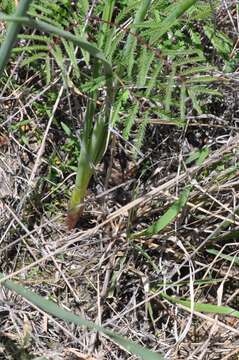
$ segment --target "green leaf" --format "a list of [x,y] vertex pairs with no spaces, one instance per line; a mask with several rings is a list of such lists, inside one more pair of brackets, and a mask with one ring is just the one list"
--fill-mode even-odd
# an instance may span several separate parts
[[[53,302],[42,297],[22,286],[10,280],[5,280],[2,284],[7,288],[15,292],[27,300],[32,304],[36,306],[45,312],[49,314],[65,321],[69,323],[73,323],[77,325],[86,327],[92,330],[100,332],[108,337],[127,351],[139,357],[144,360],[161,360],[165,359],[160,355],[145,348],[138,344],[133,342],[118,334],[108,329],[98,325],[75,314],[70,311],[64,309],[60,307]],[[0,273],[0,278],[4,278],[4,275]]]
[[51,62],[49,57],[47,57],[45,64],[45,70],[46,84],[48,85],[50,83],[51,79]]
[[180,96],[180,118],[184,121],[185,121],[186,109],[186,87],[184,82],[181,83]]
[[230,262],[232,262],[237,265],[239,265],[239,259],[238,255],[237,257],[224,254],[221,252],[217,250],[213,249],[207,249],[207,252],[210,254],[215,255]]
[[191,162],[196,161],[196,165],[200,166],[201,165],[203,164],[204,160],[208,157],[209,153],[209,149],[207,148],[202,148],[204,149],[200,149],[194,152],[189,154],[189,156],[186,160],[185,162],[187,165],[193,163]]
[[146,96],[149,96],[150,94],[150,93],[155,85],[157,80],[157,78],[159,75],[162,68],[162,62],[158,62],[160,63],[156,64],[152,72],[151,77],[147,84]]
[[21,61],[20,65],[21,67],[31,64],[33,62],[39,61],[43,62],[41,61],[45,61],[48,60],[44,58],[46,58],[46,53],[40,53],[38,52],[37,54],[30,56],[27,57],[27,58],[22,61]]
[[212,77],[214,76],[205,75],[207,76],[197,76],[193,77],[190,79],[186,80],[186,83],[209,83],[214,82],[220,80],[216,77]]
[[176,22],[178,18],[188,10],[191,6],[195,4],[197,0],[183,0],[177,3],[176,3],[173,11],[171,11],[170,15],[165,19],[163,21],[159,26],[158,28],[153,31],[154,35],[151,38],[151,39],[150,43],[153,44],[159,40]]
[[70,137],[71,135],[71,129],[63,122],[61,122],[61,125],[63,129],[66,134],[66,135]]
[[199,166],[203,164],[204,160],[208,157],[209,153],[209,149],[206,147],[199,150],[199,156],[197,160],[196,161],[196,165]]
[[139,87],[143,87],[145,85],[148,72],[149,72],[150,66],[152,62],[154,57],[154,54],[151,50],[149,53],[148,49],[144,48],[143,48],[141,52],[140,57],[138,61],[139,62],[138,69],[138,73],[136,85]]
[[194,92],[192,87],[191,87],[187,89],[188,91],[189,96],[192,102],[193,108],[200,114],[204,113],[203,112],[201,108],[200,104],[195,93]]
[[139,127],[135,141],[135,147],[134,156],[136,157],[140,149],[143,144],[145,138],[145,134],[147,126],[149,122],[149,117],[148,113],[145,113],[143,118],[139,126]]
[[79,65],[78,67],[77,60],[75,54],[75,50],[72,42],[66,41],[63,37],[62,42],[63,44],[71,62],[73,68],[77,77],[79,78],[80,76]]
[[101,49],[104,49],[105,47],[105,43],[108,37],[108,33],[110,30],[112,15],[114,10],[115,0],[105,0],[104,3],[104,7],[102,17],[102,21],[100,24],[100,29],[99,33],[97,46]]
[[215,67],[208,65],[204,66],[199,66],[191,68],[186,69],[181,71],[180,74],[180,76],[187,76],[193,74],[197,74],[201,72],[203,72],[208,73],[211,69],[211,71],[216,69],[215,68]]
[[225,240],[223,241],[227,240],[225,241],[231,240],[235,240],[233,239],[239,240],[239,230],[231,230],[233,231],[229,231],[224,234],[223,234],[219,236],[214,237],[213,240],[220,241]]
[[12,50],[13,53],[17,53],[30,52],[34,51],[36,52],[43,51],[48,52],[48,46],[44,45],[33,45],[29,46],[29,45],[27,46],[17,47]]
[[136,116],[139,109],[139,104],[137,103],[130,109],[129,114],[125,120],[125,126],[123,132],[123,137],[127,140],[128,140],[130,133],[132,127],[135,121]]
[[215,89],[211,89],[206,85],[197,85],[193,86],[190,86],[190,91],[192,91],[195,96],[200,94],[203,95],[209,95],[222,97],[223,96],[222,93]]
[[111,126],[114,127],[120,118],[119,113],[123,104],[127,101],[130,95],[129,91],[128,90],[124,90],[121,94],[120,93],[118,98],[114,103],[113,112],[112,117]]
[[[201,312],[212,313],[222,315],[227,315],[239,318],[239,311],[227,306],[222,306],[211,304],[199,303],[195,302],[193,307],[195,311]],[[189,300],[182,300],[178,298],[174,297],[172,297],[164,293],[159,294],[164,298],[173,303],[180,304],[190,309],[191,309],[191,301]]]
[[190,186],[185,188],[185,189],[180,196],[166,212],[160,217],[158,221],[157,221],[151,225],[146,229],[142,231],[135,233],[130,236],[130,238],[136,238],[140,236],[149,236],[157,234],[161,231],[174,220],[185,205],[188,199],[191,190]]
[[57,64],[61,70],[61,73],[63,78],[66,84],[67,73],[66,75],[66,68],[64,62],[64,56],[60,46],[59,45],[55,45],[54,48],[51,49],[51,52],[54,57]]
[[166,112],[168,112],[170,111],[171,101],[174,85],[174,79],[176,71],[176,66],[173,65],[172,68],[171,75],[170,73],[169,79],[167,85],[165,99],[165,108]]
[[216,50],[227,58],[232,50],[233,46],[233,42],[222,33],[217,31],[216,34],[214,27],[206,25],[204,27],[204,31],[206,35],[209,39],[213,45]]
[[[127,38],[127,39],[124,50],[124,62],[128,64],[127,65],[128,76],[131,76],[131,74],[134,62],[134,53],[137,43],[136,36],[130,33]],[[134,21],[133,24],[134,25],[140,24],[144,19],[149,8],[152,0],[142,0],[135,15]]]

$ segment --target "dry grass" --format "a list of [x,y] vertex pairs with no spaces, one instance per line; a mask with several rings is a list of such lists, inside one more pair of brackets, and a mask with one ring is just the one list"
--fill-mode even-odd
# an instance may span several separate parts
[[[135,162],[132,156],[132,148],[116,135],[88,195],[85,213],[76,231],[68,232],[65,227],[68,189],[73,183],[73,174],[63,174],[56,164],[49,163],[49,156],[52,151],[57,151],[62,134],[53,123],[54,116],[62,110],[69,116],[73,110],[66,104],[71,104],[75,95],[65,92],[59,79],[40,91],[36,84],[39,80],[36,76],[21,78],[21,86],[11,92],[11,77],[7,87],[2,89],[0,106],[5,119],[0,128],[0,241],[1,271],[45,297],[49,297],[63,307],[98,323],[109,327],[139,343],[164,353],[167,359],[176,360],[202,359],[215,360],[238,359],[239,345],[239,319],[234,317],[200,313],[169,302],[159,295],[163,292],[196,302],[230,306],[238,310],[239,296],[238,245],[239,220],[238,202],[239,172],[238,164],[239,150],[238,122],[239,118],[238,95],[238,73],[233,73],[224,89],[223,109],[218,110],[216,104],[211,114],[188,120],[188,128],[183,130],[170,125],[154,125],[157,121],[153,119],[147,133],[140,160]],[[1,288],[0,299],[1,326],[0,347],[0,359],[32,359],[38,356],[56,360],[67,359],[135,359],[99,335],[52,318],[14,294]],[[186,207],[176,220],[159,234],[147,238],[129,239],[128,234],[143,229],[161,216],[188,182],[194,185]],[[59,92],[48,121],[39,119],[33,103],[44,101],[45,94],[52,89]],[[189,151],[196,150],[204,143],[211,151],[202,165],[186,164]],[[52,185],[46,176],[50,167],[54,167],[59,182]],[[232,257],[231,262],[207,252],[210,247]],[[31,126],[15,130],[13,125],[22,119],[30,119]],[[61,154],[61,162],[68,162],[68,154]],[[30,140],[26,146],[21,140],[24,135]],[[12,79],[17,70],[17,63],[11,70]],[[26,92],[26,86],[38,90]]]

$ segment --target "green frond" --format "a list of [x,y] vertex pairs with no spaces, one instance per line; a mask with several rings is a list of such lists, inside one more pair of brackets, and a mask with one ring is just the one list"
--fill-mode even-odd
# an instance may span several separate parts
[[159,61],[157,61],[154,66],[154,70],[153,68],[152,73],[149,80],[146,83],[146,96],[147,98],[150,94],[152,90],[156,83],[156,82],[161,70],[162,70],[163,63]]
[[184,82],[182,82],[180,92],[180,117],[183,121],[185,120],[186,112],[186,87]]
[[227,58],[231,52],[233,48],[233,41],[226,36],[226,35],[218,31],[216,33],[213,27],[214,26],[205,25],[203,28],[206,35],[211,42],[214,47],[218,53]]
[[[134,61],[134,54],[137,43],[137,39],[133,34],[129,33],[124,49],[123,55],[124,57],[124,62],[127,63],[127,73],[130,78],[132,72]],[[136,25],[142,22],[144,22],[143,21],[150,6],[151,2],[151,0],[142,0],[138,9],[135,15],[133,25]]]
[[66,85],[67,83],[67,75],[65,63],[65,59],[62,51],[60,46],[55,44],[53,48],[51,48],[50,52],[54,58],[58,66],[61,70],[61,75],[63,80]]
[[62,44],[63,42],[64,47],[69,58],[72,66],[74,70],[76,77],[80,77],[80,73],[79,68],[77,61],[77,59],[75,53],[75,48],[72,42],[70,42],[64,39],[62,39]]
[[21,61],[21,66],[25,66],[37,61],[41,62],[39,63],[44,62],[45,64],[46,60],[46,54],[45,52],[41,53],[41,52],[36,53],[38,54],[31,55],[26,58],[25,59]]
[[160,40],[165,33],[173,26],[175,25],[178,20],[178,18],[184,14],[190,7],[194,5],[197,0],[182,0],[172,5],[172,7],[169,11],[168,10],[169,14],[160,24],[153,32],[152,30],[151,36],[150,43],[153,44]]
[[193,83],[211,83],[217,81],[219,81],[219,78],[217,77],[212,76],[208,75],[202,76],[194,75],[196,76],[192,77],[191,78],[186,80],[187,85],[188,84]]
[[48,47],[45,45],[39,45],[35,44],[37,45],[33,45],[27,46],[17,47],[12,50],[14,52],[12,53],[32,52],[36,52],[43,51],[47,52],[48,51]]
[[147,76],[152,62],[154,58],[154,53],[145,48],[143,48],[140,55],[138,62],[139,63],[138,68],[138,73],[136,85],[139,87],[143,87],[145,85]]
[[174,64],[172,67],[172,70],[170,74],[168,82],[166,86],[166,93],[164,102],[165,104],[165,108],[166,112],[168,112],[170,111],[171,103],[172,99],[173,89],[175,85],[175,81],[176,67]]
[[139,110],[139,106],[138,101],[129,111],[129,112],[126,118],[125,119],[125,124],[123,132],[123,136],[127,141],[129,138],[132,127],[134,124],[138,110]]
[[122,91],[122,93],[119,93],[118,98],[116,98],[113,108],[112,115],[112,119],[111,126],[114,127],[116,126],[120,118],[120,116],[119,114],[121,110],[121,108],[127,101],[130,95],[128,90],[124,90],[126,91]]
[[110,24],[112,17],[114,7],[115,3],[115,0],[106,0],[104,3],[104,7],[102,17],[102,21],[100,24],[100,28],[97,45],[100,49],[104,50],[105,48],[105,44],[107,40],[108,36],[108,34],[111,30],[111,26]]
[[144,142],[146,129],[149,122],[149,116],[146,112],[138,128],[137,134],[134,142],[135,146],[134,156],[136,157],[138,152],[139,152]]
[[202,114],[203,112],[199,102],[197,98],[197,94],[195,93],[193,87],[192,89],[191,87],[187,89],[188,91],[189,96],[192,102],[193,107],[197,112],[198,114]]
[[187,69],[184,69],[180,71],[180,76],[186,76],[196,74],[203,72],[204,73],[208,73],[216,69],[215,68],[214,66],[207,65],[205,66],[199,66]]

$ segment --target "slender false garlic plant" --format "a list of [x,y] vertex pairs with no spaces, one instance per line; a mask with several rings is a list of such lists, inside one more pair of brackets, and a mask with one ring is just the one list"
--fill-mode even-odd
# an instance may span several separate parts
[[16,40],[17,35],[22,24],[52,34],[57,35],[71,41],[82,49],[88,52],[95,60],[94,75],[98,74],[102,67],[105,76],[106,88],[106,95],[103,113],[96,113],[96,111],[94,99],[89,100],[86,112],[83,133],[81,141],[81,151],[79,159],[75,187],[72,194],[70,202],[67,220],[68,228],[70,229],[74,228],[81,214],[82,210],[81,205],[84,199],[90,179],[97,164],[102,158],[106,149],[109,137],[109,128],[111,113],[111,109],[113,101],[113,73],[111,64],[105,58],[103,53],[96,47],[70,33],[44,22],[27,17],[24,17],[29,7],[31,1],[27,0],[23,0],[19,3],[19,7],[14,16],[7,16],[0,13],[0,19],[11,22],[4,42],[0,50],[0,75],[6,64]]
[[[95,63],[93,67],[93,76],[98,77],[103,66],[106,83],[106,94],[103,112],[97,112],[95,106],[97,94],[94,92],[88,101],[81,141],[81,150],[79,160],[75,186],[70,201],[67,222],[69,230],[74,228],[82,212],[82,206],[89,182],[95,167],[101,160],[106,149],[109,137],[109,126],[111,119],[111,110],[114,98],[113,79],[113,73],[111,64],[105,57],[101,50],[82,39],[70,33],[44,22],[30,18],[25,16],[32,0],[21,0],[14,16],[7,16],[0,14],[0,19],[11,22],[4,42],[0,50],[0,75],[3,70],[16,40],[17,35],[22,24],[60,37],[71,41],[82,49],[86,51],[95,59]],[[159,39],[185,11],[193,5],[197,0],[181,0],[176,4],[174,9],[164,21],[155,30],[152,43]],[[128,60],[133,57],[137,42],[133,35],[129,33],[123,52],[122,60],[124,64],[129,62],[128,71],[128,76],[131,75],[133,61]],[[104,24],[102,28],[103,35],[99,39],[98,46],[103,46],[108,29],[108,25],[111,21],[115,0],[110,0],[105,3],[103,16]],[[136,13],[133,25],[137,26],[143,21],[151,3],[151,0],[142,0]],[[121,66],[117,70],[121,77]]]
[[[84,199],[90,179],[94,171],[95,166],[101,161],[107,147],[110,132],[109,127],[111,116],[111,111],[113,100],[113,89],[112,74],[106,74],[106,85],[107,93],[104,108],[104,114],[101,113],[97,114],[95,110],[95,104],[94,99],[89,99],[85,116],[84,129],[81,141],[81,148],[75,185],[71,198],[67,221],[69,230],[70,229],[74,228],[80,216],[83,209],[81,205]],[[97,63],[95,67],[99,67]]]
[[[99,61],[102,64],[106,80],[107,93],[104,110],[104,114],[100,114],[93,123],[95,112],[95,102],[91,99],[88,104],[85,119],[85,125],[82,140],[82,148],[79,163],[79,167],[76,180],[76,186],[73,192],[70,204],[69,219],[69,226],[73,227],[79,215],[79,210],[78,205],[82,202],[91,176],[93,172],[93,168],[101,159],[106,148],[109,134],[109,124],[111,113],[111,107],[113,99],[113,75],[110,63],[106,61],[103,54],[95,47],[71,34],[41,21],[37,21],[25,16],[29,7],[31,1],[21,0],[15,16],[6,16],[0,13],[0,20],[11,21],[5,40],[2,45],[0,51],[0,77],[10,56],[11,51],[15,44],[18,32],[23,24],[53,34],[58,35],[63,38],[70,40],[97,59],[95,66],[99,70]],[[2,273],[0,275],[0,282],[6,287],[20,295],[34,305],[46,312],[65,321],[89,328],[89,329],[99,331],[104,334],[127,351],[139,357],[143,360],[165,360],[162,356],[147,349],[129,340],[114,332],[99,326],[76,315],[71,312],[60,308],[55,304],[30,291],[25,287],[5,279]]]

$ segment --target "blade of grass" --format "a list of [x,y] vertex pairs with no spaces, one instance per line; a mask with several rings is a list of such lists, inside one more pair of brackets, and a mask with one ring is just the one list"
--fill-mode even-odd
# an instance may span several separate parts
[[[228,306],[221,306],[212,304],[198,303],[194,303],[194,310],[200,312],[212,313],[222,315],[227,315],[239,318],[239,311],[236,310]],[[175,297],[172,297],[164,293],[159,294],[164,298],[173,303],[180,304],[190,309],[191,307],[191,301],[187,300],[182,300]]]
[[[5,287],[15,292],[42,310],[49,314],[65,321],[69,323],[73,323],[80,326],[83,326],[91,330],[98,331],[110,338],[113,341],[119,345],[127,351],[139,357],[144,360],[164,360],[163,356],[162,356],[143,347],[110,330],[98,325],[75,314],[65,309],[61,308],[52,301],[46,299],[38,295],[26,288],[10,280],[7,280],[2,283]],[[4,278],[4,275],[0,273],[0,278]]]
[[176,200],[173,204],[159,219],[159,220],[154,223],[150,226],[144,230],[130,235],[130,238],[136,238],[140,236],[149,236],[154,235],[158,233],[163,230],[166,226],[172,222],[183,208],[185,205],[188,199],[191,189],[191,187],[186,187],[185,189],[180,196],[178,200]]
[[239,240],[239,230],[231,230],[233,231],[229,231],[222,235],[214,237],[213,240],[218,241],[222,241],[222,240],[226,241],[236,239],[234,240]]
[[219,251],[215,249],[207,249],[207,252],[210,254],[215,255],[230,262],[232,262],[236,264],[237,265],[239,265],[239,259],[238,255],[237,257],[224,254]]

